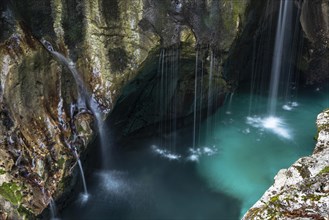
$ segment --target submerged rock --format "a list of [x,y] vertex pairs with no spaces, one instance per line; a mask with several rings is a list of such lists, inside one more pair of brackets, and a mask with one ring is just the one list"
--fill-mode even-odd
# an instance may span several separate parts
[[314,219],[329,219],[329,131],[329,110],[327,110],[318,115],[317,121],[318,133],[317,143],[313,153],[311,156],[301,158],[290,167],[287,169],[283,169],[276,175],[274,184],[268,189],[259,201],[244,215],[243,219],[293,219],[297,218]]

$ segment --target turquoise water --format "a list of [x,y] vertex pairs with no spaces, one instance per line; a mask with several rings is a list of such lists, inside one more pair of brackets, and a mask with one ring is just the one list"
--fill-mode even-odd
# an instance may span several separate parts
[[[275,117],[268,117],[267,112],[268,97],[254,95],[251,103],[250,96],[246,91],[236,92],[218,112],[203,123],[199,137],[203,140],[199,140],[193,150],[192,130],[178,131],[172,134],[177,138],[177,151],[172,151],[171,147],[161,146],[163,140],[157,136],[134,142],[127,146],[135,150],[119,150],[124,146],[112,146],[113,151],[109,156],[109,170],[95,170],[87,175],[87,182],[90,197],[83,203],[77,194],[65,209],[60,211],[59,215],[63,220],[122,219],[191,220],[237,220],[256,202],[273,182],[274,175],[281,169],[288,167],[301,156],[310,155],[315,145],[314,137],[316,133],[315,121],[318,113],[329,106],[328,89],[306,89],[291,103],[286,103],[279,99]],[[77,187],[79,192],[83,192],[82,182]],[[210,130],[212,124],[214,130]]]
[[200,175],[204,177],[212,189],[223,192],[240,200],[242,203],[241,215],[247,211],[262,195],[269,186],[273,184],[273,179],[275,175],[280,169],[289,167],[295,161],[300,157],[311,154],[315,144],[314,136],[316,135],[316,129],[315,122],[317,114],[324,109],[329,107],[328,89],[321,88],[307,89],[289,104],[279,99],[275,117],[270,118],[267,114],[267,97],[257,96],[253,95],[251,105],[250,102],[250,95],[235,93],[231,102],[227,104],[211,118],[208,119],[208,123],[216,121],[212,135],[208,134],[204,145],[216,146],[218,153],[208,157],[200,157],[198,165],[198,171]]

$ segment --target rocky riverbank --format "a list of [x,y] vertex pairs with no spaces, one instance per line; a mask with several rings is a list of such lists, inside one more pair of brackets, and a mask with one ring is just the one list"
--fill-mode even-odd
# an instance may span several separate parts
[[329,219],[329,140],[329,110],[327,110],[318,115],[317,120],[318,133],[317,142],[313,154],[307,157],[301,158],[288,168],[280,170],[275,177],[275,182],[265,193],[259,201],[244,215],[243,219],[293,219],[297,218],[310,219]]

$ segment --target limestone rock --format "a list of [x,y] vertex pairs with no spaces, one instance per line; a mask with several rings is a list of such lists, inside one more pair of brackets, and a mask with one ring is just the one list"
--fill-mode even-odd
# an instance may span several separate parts
[[290,167],[287,169],[283,169],[276,175],[274,184],[268,189],[259,201],[244,215],[243,219],[329,219],[329,159],[329,110],[327,110],[318,115],[317,122],[319,133],[316,146],[312,155],[307,157],[301,158]]
[[329,2],[325,0],[314,1],[310,0],[304,0],[301,6],[301,14],[300,21],[304,32],[307,39],[309,40],[310,44],[307,49],[307,55],[305,55],[308,64],[306,68],[307,76],[307,80],[309,84],[319,83],[329,79],[327,71],[329,67]]
[[[201,61],[205,61],[212,52],[216,65],[216,79],[214,85],[226,85],[222,73],[222,63],[243,28],[248,0],[234,1],[193,1],[127,0],[123,1],[93,0],[78,1],[74,0],[19,0],[15,1],[1,0],[0,5],[0,170],[0,218],[5,219],[34,218],[48,206],[51,197],[58,198],[63,194],[70,181],[75,163],[72,146],[82,155],[93,136],[94,118],[87,108],[77,109],[78,92],[76,83],[69,69],[48,50],[53,50],[60,53],[74,64],[88,91],[96,101],[100,110],[106,115],[112,108],[122,91],[123,86],[137,75],[145,60],[159,47],[170,48],[177,45],[182,41],[189,45],[187,54],[196,49],[202,54]],[[183,83],[179,87],[179,96],[191,107],[193,72],[180,77]],[[134,125],[135,131],[148,125],[139,123]],[[181,117],[191,114],[192,110],[182,111]]]

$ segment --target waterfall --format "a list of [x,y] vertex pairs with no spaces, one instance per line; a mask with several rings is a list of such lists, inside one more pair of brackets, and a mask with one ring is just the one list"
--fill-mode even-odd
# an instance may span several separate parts
[[74,62],[64,56],[58,52],[54,51],[50,51],[51,54],[55,57],[66,67],[67,67],[72,74],[72,76],[73,76],[77,86],[78,96],[78,103],[79,107],[85,108],[86,102],[88,102],[88,93],[85,86],[83,81],[80,76],[77,70],[76,69]]
[[229,100],[227,106],[226,114],[231,114],[232,113],[231,110],[232,106],[232,102],[234,94],[234,92],[233,92],[229,94]]
[[83,201],[86,201],[87,200],[89,196],[86,183],[83,169],[81,162],[79,158],[77,158],[78,165],[80,170],[81,176],[82,181],[84,190],[83,199]]
[[[89,93],[75,66],[74,62],[64,56],[60,53],[54,50],[52,46],[48,41],[42,40],[41,42],[50,53],[64,66],[70,71],[76,83],[78,95],[78,101],[77,106],[79,109],[88,108],[90,109],[94,116],[96,121],[96,126],[98,130],[98,135],[100,142],[102,152],[103,162],[103,168],[109,168],[108,164],[107,149],[106,149],[108,142],[107,138],[105,134],[106,127],[103,123],[102,116],[102,112],[98,108],[98,104],[94,97]],[[87,186],[82,165],[81,161],[75,147],[68,143],[68,145],[73,152],[78,164],[80,172],[83,185],[84,192],[82,195],[81,201],[84,203],[88,200],[89,194],[88,196]],[[74,113],[76,105],[72,104],[71,107],[71,118],[74,119]],[[63,100],[61,98],[58,107],[59,114],[61,114],[62,104]],[[73,123],[70,124],[74,127]]]
[[[260,116],[260,112],[254,112],[253,105],[257,104],[260,100],[256,100],[253,93],[254,90],[258,90],[259,95],[266,89],[263,86],[267,79],[261,75],[265,73],[266,67],[264,68],[263,62],[256,63],[258,60],[262,58],[263,51],[272,45],[267,45],[263,48],[264,43],[269,42],[268,39],[269,35],[263,36],[260,39],[259,48],[256,49],[257,42],[254,38],[252,54],[253,59],[252,62],[251,89],[250,87],[251,94],[249,102],[249,109],[248,116],[246,119],[246,123],[256,128],[260,128],[260,127],[277,135],[281,138],[288,139],[293,139],[293,136],[289,128],[286,124],[283,118],[277,116],[276,112],[278,104],[278,99],[287,94],[290,86],[290,75],[292,71],[290,62],[293,60],[294,48],[291,37],[294,35],[289,31],[292,27],[293,2],[288,0],[280,0],[275,37],[272,61],[270,82],[267,106],[267,117]],[[283,109],[288,110],[293,108],[284,104]],[[268,1],[267,9],[268,7],[269,9],[272,2]],[[260,83],[256,82],[260,77]]]
[[179,48],[170,48],[168,49],[163,49],[160,51],[158,67],[159,89],[159,101],[158,105],[160,117],[159,130],[160,135],[165,137],[161,139],[161,146],[174,153],[176,150],[176,137],[175,133],[177,129],[177,94],[178,72]]
[[250,91],[249,108],[248,112],[248,116],[251,116],[253,103],[254,101],[254,92],[256,85],[255,86],[257,72],[256,63],[257,58],[256,53],[256,38],[254,37],[253,41],[253,45],[252,62],[251,76]]
[[43,39],[42,43],[55,58],[62,64],[69,69],[73,76],[77,86],[78,96],[78,108],[84,108],[88,107],[92,112],[96,120],[96,126],[98,130],[98,135],[100,142],[102,152],[102,156],[103,168],[108,169],[109,167],[109,163],[107,155],[107,146],[109,141],[106,135],[105,135],[107,128],[103,122],[102,113],[98,108],[98,104],[95,99],[88,91],[75,66],[74,62],[64,56],[60,53],[54,50],[51,44]]
[[[209,68],[208,85],[207,104],[207,118],[210,118],[212,114],[213,106],[216,104],[213,96],[214,92],[216,89],[216,85],[213,84],[214,76],[214,66],[215,60],[214,53],[212,49],[210,49],[210,53],[209,60],[210,58]],[[209,120],[207,122],[207,136],[210,137],[212,136],[214,124],[213,125],[213,121]]]
[[198,81],[198,66],[199,52],[197,49],[196,54],[195,72],[195,77],[194,98],[194,107],[193,124],[193,149],[195,149],[196,145],[196,139],[197,121],[197,99]]
[[271,77],[270,86],[269,100],[268,107],[268,111],[270,115],[276,115],[276,110],[280,78],[283,69],[283,65],[284,49],[285,44],[288,38],[287,35],[287,25],[289,25],[291,18],[293,1],[285,0],[280,0],[280,6],[277,25],[275,40],[274,51],[272,63]]
[[211,113],[211,110],[213,103],[212,104],[213,100],[212,93],[213,87],[212,83],[213,79],[214,61],[214,55],[212,49],[210,52],[210,64],[209,71],[208,88],[208,106],[207,117],[210,117]]
[[[161,136],[165,131],[163,129],[163,120],[162,120],[165,116],[164,112],[166,111],[164,110],[165,104],[165,84],[164,79],[165,81],[164,74],[164,68],[165,60],[164,62],[165,56],[165,49],[162,49],[160,53],[159,59],[159,63],[158,70],[160,77],[160,85],[159,104],[159,121],[160,119],[159,128],[159,132]],[[165,145],[165,143],[162,143],[162,138],[160,143],[161,147]]]
[[50,219],[53,220],[58,220],[60,219],[56,217],[57,215],[57,210],[55,202],[52,197],[49,204],[50,215]]

